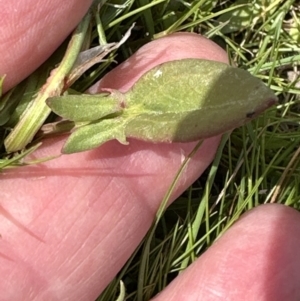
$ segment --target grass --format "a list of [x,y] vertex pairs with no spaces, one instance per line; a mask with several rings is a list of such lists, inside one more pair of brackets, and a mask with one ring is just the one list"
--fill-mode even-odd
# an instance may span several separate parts
[[[261,204],[274,202],[300,209],[300,82],[299,74],[300,6],[295,0],[255,0],[251,1],[185,0],[111,0],[101,2],[100,13],[96,6],[89,21],[93,27],[85,28],[80,48],[87,49],[100,44],[104,47],[108,43],[119,41],[132,24],[136,24],[127,42],[106,56],[106,61],[92,67],[81,76],[77,75],[70,88],[79,92],[83,91],[115,66],[112,60],[123,61],[148,41],[176,31],[185,31],[199,33],[210,38],[227,50],[231,62],[239,67],[247,70],[262,80],[274,90],[280,99],[280,104],[249,124],[236,130],[230,135],[225,135],[215,159],[208,170],[179,198],[159,217],[139,248],[103,293],[99,296],[98,301],[123,300],[143,301],[148,300],[165,287],[182,270],[195,260],[227,229],[246,211]],[[6,153],[4,147],[9,128],[16,129],[21,113],[29,102],[36,101],[35,95],[37,90],[45,81],[49,73],[49,69],[62,59],[67,46],[63,45],[43,66],[27,79],[27,86],[23,83],[2,98],[0,111],[2,156],[0,162],[0,169],[17,167],[31,162],[24,163],[23,157],[35,149],[36,145],[27,144],[17,152],[10,154]],[[35,110],[34,115],[41,128],[44,120],[51,121],[51,115]],[[59,132],[65,129],[54,129]]]

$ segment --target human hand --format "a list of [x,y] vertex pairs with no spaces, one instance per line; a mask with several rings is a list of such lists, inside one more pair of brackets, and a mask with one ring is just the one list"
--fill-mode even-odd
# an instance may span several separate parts
[[[0,281],[1,300],[94,300],[121,268],[147,232],[161,201],[184,157],[192,150],[195,144],[153,144],[132,140],[128,147],[112,141],[93,151],[64,156],[49,162],[8,172],[3,175],[0,196],[0,275],[4,275]],[[296,236],[300,226],[298,213],[288,208],[280,206],[263,206],[250,213],[235,225],[213,246],[170,285],[156,300],[261,300],[260,295],[270,296],[270,300],[288,300],[298,300],[299,294],[292,282],[297,281],[299,268],[294,259],[300,243]],[[57,0],[45,3],[41,1],[24,0],[21,4],[17,0],[3,3],[5,18],[0,18],[2,25],[0,30],[1,42],[0,74],[8,74],[5,89],[10,88],[36,68],[56,48],[85,13],[89,4],[85,1],[74,0],[62,3]],[[142,72],[164,61],[190,57],[204,58],[226,62],[226,53],[213,43],[196,35],[178,34],[153,42],[139,52],[129,69],[120,67],[104,78],[95,90],[102,87],[128,89]],[[213,158],[220,138],[215,137],[205,141],[200,150],[194,157],[184,174],[173,198],[187,188],[203,171]],[[36,152],[35,157],[44,157],[58,153],[64,143],[60,138],[45,142],[43,147]],[[16,21],[24,20],[25,26],[11,27]],[[23,32],[27,22],[31,22],[28,35]],[[45,28],[50,28],[47,39],[43,38]],[[39,7],[34,14],[31,7]],[[295,288],[292,296],[290,288]],[[289,272],[292,277],[285,277]]]

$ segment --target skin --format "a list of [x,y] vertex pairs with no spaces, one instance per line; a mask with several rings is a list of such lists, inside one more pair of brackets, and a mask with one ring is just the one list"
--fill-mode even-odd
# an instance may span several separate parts
[[[195,144],[152,144],[131,140],[128,147],[113,141],[96,150],[62,157],[43,164],[13,171],[5,171],[1,179],[0,202],[0,275],[6,275],[0,279],[1,300],[94,300],[121,268],[144,236],[152,222],[155,212],[180,165],[183,157],[191,151]],[[261,206],[247,213],[222,236],[209,250],[182,273],[161,293],[154,300],[158,301],[169,300],[300,300],[300,291],[298,281],[300,274],[299,248],[300,216],[295,210],[277,204]],[[65,5],[57,0],[48,1],[16,0],[7,2],[0,0],[1,9],[0,26],[1,43],[0,74],[7,73],[6,89],[15,85],[39,65],[70,32],[86,11],[89,1],[69,1]],[[111,88],[128,89],[140,75],[148,69],[164,61],[189,57],[195,57],[226,61],[226,54],[213,43],[196,35],[180,34],[160,40],[146,46],[129,62],[115,70],[92,89]],[[214,137],[206,141],[185,172],[173,198],[198,178],[213,158],[220,137]],[[48,140],[34,156],[38,158],[59,153],[63,140]],[[40,39],[45,28],[50,28],[51,39]],[[16,20],[20,21],[20,26],[14,25]],[[36,50],[36,41],[40,42]]]

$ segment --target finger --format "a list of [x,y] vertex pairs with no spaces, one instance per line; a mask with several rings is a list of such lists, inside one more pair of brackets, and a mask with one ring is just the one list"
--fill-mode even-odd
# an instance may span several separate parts
[[280,205],[263,205],[246,214],[219,239],[214,245],[186,270],[182,273],[159,295],[153,301],[173,300],[190,301],[201,300],[212,301],[223,300],[238,301],[242,300],[249,301],[259,301],[266,300],[279,301],[284,300],[295,301],[300,299],[300,290],[298,280],[300,276],[300,261],[298,256],[300,245],[299,233],[300,229],[300,213],[290,208]]
[[35,70],[40,64],[44,62],[63,41],[74,28],[87,11],[93,0],[82,0],[60,1],[56,0],[50,1],[36,0],[38,1],[28,0],[20,1],[16,0],[8,1],[0,0],[1,11],[0,14],[0,36],[1,40],[0,47],[0,75],[7,75],[3,86],[5,91],[17,84]]
[[[121,268],[144,236],[152,222],[155,213],[164,195],[171,183],[183,160],[193,148],[195,144],[153,144],[131,140],[128,147],[112,141],[93,151],[61,157],[38,166],[28,167],[15,172],[6,172],[6,180],[2,180],[3,188],[0,192],[3,215],[0,219],[3,247],[0,268],[9,271],[9,281],[2,283],[1,291],[8,292],[8,287],[12,287],[25,299],[33,295],[38,299],[44,298],[50,300],[55,296],[61,299],[74,297],[85,300],[94,300]],[[143,55],[138,52],[139,59],[134,55],[127,64],[135,70],[134,61],[139,61],[142,65],[137,64],[137,70],[147,69],[148,65],[147,56],[155,54],[153,61],[166,55],[170,46],[173,51],[167,55],[166,59],[185,57],[203,57],[204,53],[211,53],[212,58],[216,58],[216,52],[224,51],[211,42],[194,34],[182,34],[173,39],[169,37],[154,42]],[[194,156],[182,177],[176,192],[176,196],[189,186],[203,171],[212,160],[219,142],[219,136],[205,141],[198,154]],[[40,157],[57,154],[62,146],[62,141],[48,141],[35,156]],[[134,84],[134,73],[128,73],[126,68],[120,67],[118,78],[122,78],[122,71],[130,84]],[[226,60],[226,54],[221,55]]]

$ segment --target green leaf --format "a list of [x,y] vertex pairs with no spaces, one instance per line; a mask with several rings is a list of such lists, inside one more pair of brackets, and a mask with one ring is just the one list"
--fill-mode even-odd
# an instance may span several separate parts
[[166,63],[152,69],[141,78],[126,95],[126,105],[123,116],[136,116],[127,122],[126,131],[126,136],[154,142],[187,142],[209,137],[220,134],[244,124],[255,117],[270,106],[275,103],[277,99],[273,92],[261,81],[244,70],[232,67],[224,63],[195,59],[185,59]]
[[122,93],[113,93],[111,94],[87,95],[70,95],[58,97],[49,98],[47,101],[48,106],[57,114],[67,119],[77,122],[94,121],[102,118],[108,115],[122,111]]
[[126,140],[125,131],[124,121],[120,118],[112,118],[110,119],[105,119],[98,122],[89,124],[78,128],[71,135],[64,146],[62,152],[66,154],[71,153],[79,152],[95,148],[99,146],[105,142],[110,140],[117,139],[120,143],[124,144],[128,144]]
[[[197,59],[186,59],[164,63],[154,68],[142,76],[130,90],[124,94],[115,92],[107,97],[109,111],[104,101],[102,107],[102,95],[90,97],[91,104],[89,108],[89,101],[85,102],[88,96],[76,97],[76,102],[68,101],[64,108],[62,100],[57,100],[59,113],[71,111],[69,118],[87,121],[89,117],[93,122],[87,125],[77,128],[68,140],[63,150],[64,153],[69,153],[82,151],[97,147],[109,140],[116,139],[122,143],[126,143],[126,136],[153,142],[189,142],[221,134],[244,124],[252,119],[272,105],[276,103],[277,99],[273,92],[261,81],[244,70],[232,67],[223,63]],[[123,99],[121,107],[119,103],[120,114],[106,116],[111,108],[110,106],[117,99]],[[54,103],[50,103],[55,109]],[[99,105],[97,100],[100,96]]]

